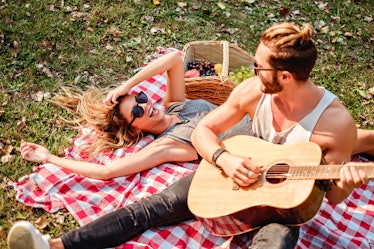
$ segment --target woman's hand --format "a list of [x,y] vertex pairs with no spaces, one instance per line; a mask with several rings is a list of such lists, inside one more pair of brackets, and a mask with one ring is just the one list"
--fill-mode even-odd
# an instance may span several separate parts
[[118,97],[123,96],[123,95],[127,94],[130,89],[129,90],[128,86],[124,83],[122,84],[116,88],[110,91],[109,92],[104,100],[104,102],[105,104],[110,106],[111,105],[118,104]]
[[46,148],[43,146],[36,144],[22,141],[19,149],[21,153],[22,158],[28,161],[33,162],[47,162],[50,160],[48,160],[51,155],[50,151]]

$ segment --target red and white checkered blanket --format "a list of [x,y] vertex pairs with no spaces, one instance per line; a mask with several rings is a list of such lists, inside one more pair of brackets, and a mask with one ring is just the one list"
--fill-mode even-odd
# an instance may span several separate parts
[[[131,176],[121,177],[105,181],[96,180],[74,174],[51,164],[46,164],[35,167],[34,173],[24,177],[17,182],[13,184],[17,192],[16,199],[28,206],[40,208],[52,213],[64,208],[68,210],[82,226],[106,214],[123,206],[160,191],[179,179],[193,172],[198,167],[198,162],[189,162],[187,163],[165,163],[146,171]],[[318,215],[311,221],[301,227],[301,233],[297,248],[301,249],[312,248],[349,248],[374,249],[374,180],[371,180],[368,185],[354,191],[352,195],[341,204],[333,206],[324,202]],[[179,225],[151,229],[139,236],[117,248],[213,248],[248,248],[248,242],[245,234],[227,238],[217,237],[209,233],[197,220],[183,222]],[[161,106],[166,80],[164,75],[158,75],[140,84],[131,90],[135,92],[145,91],[153,101]],[[75,160],[83,160],[87,155],[82,147],[94,137],[96,132],[92,127],[84,127],[76,138],[72,139],[73,145],[65,151],[66,157]],[[154,140],[153,136],[148,135],[136,145],[129,148],[119,149],[112,153],[102,153],[93,160],[103,166],[116,159],[130,154],[139,150]],[[158,48],[155,54],[147,59],[151,60],[176,49],[168,49]]]

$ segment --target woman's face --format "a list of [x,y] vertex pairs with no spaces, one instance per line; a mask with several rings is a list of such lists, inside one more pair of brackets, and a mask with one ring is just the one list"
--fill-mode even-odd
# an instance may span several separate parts
[[[129,125],[132,120],[131,126],[138,130],[145,131],[151,131],[153,127],[155,127],[159,122],[163,120],[164,116],[164,112],[156,108],[149,99],[146,103],[138,103],[136,100],[135,95],[128,95],[123,97],[120,101],[119,106],[119,110],[122,117],[126,120]],[[134,118],[133,111],[134,107],[139,108],[139,107],[144,110],[144,114],[140,117]]]

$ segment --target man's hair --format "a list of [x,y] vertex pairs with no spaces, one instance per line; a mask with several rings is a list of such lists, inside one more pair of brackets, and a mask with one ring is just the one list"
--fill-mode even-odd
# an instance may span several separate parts
[[317,51],[312,39],[315,34],[313,28],[309,23],[300,28],[293,24],[285,22],[276,24],[265,31],[261,37],[261,42],[271,50],[271,53],[269,61],[270,65],[275,68],[281,68],[292,72],[297,80],[306,80],[308,79],[317,59]]

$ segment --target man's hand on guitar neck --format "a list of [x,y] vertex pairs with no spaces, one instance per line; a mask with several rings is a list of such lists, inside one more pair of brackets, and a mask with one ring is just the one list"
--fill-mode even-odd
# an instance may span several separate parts
[[218,158],[216,163],[221,167],[225,174],[231,178],[236,184],[242,187],[248,186],[256,182],[259,178],[263,170],[263,166],[256,165],[251,159],[250,157],[246,157],[239,155],[234,155],[230,153],[225,152]]
[[[359,187],[363,184],[367,184],[369,180],[368,176],[363,169],[360,169],[360,167],[370,166],[374,166],[374,163],[370,162],[371,163],[348,162],[340,169],[340,179],[333,182],[337,185],[332,186],[332,190],[327,192],[328,198],[331,203],[337,203],[341,202],[341,199],[345,199],[351,194],[354,189]],[[345,194],[344,196],[337,196],[337,195],[333,197],[331,196],[334,189],[340,188],[340,193]]]

